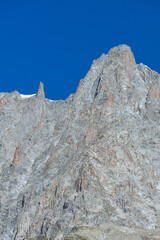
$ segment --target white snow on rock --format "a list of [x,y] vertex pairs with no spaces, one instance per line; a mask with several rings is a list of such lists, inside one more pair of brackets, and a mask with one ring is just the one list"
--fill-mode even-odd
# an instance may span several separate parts
[[24,99],[29,98],[37,94],[28,95],[20,94],[21,98]]

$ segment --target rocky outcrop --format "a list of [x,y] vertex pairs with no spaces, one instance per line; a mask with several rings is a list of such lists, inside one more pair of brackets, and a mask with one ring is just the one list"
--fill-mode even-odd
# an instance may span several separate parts
[[154,239],[160,239],[160,116],[160,75],[142,64],[136,64],[133,54],[128,46],[121,45],[110,50],[107,55],[103,54],[98,60],[94,61],[85,78],[81,80],[76,93],[71,95],[64,101],[52,101],[45,98],[43,84],[41,83],[37,94],[25,98],[16,91],[11,93],[0,93],[0,205],[0,239],[5,240],[49,239],[62,240],[79,239],[83,240],[100,239],[110,240],[115,239],[147,240]]

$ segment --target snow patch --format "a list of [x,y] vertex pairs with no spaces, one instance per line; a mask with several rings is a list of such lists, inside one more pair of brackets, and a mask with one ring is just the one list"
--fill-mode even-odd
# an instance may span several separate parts
[[29,98],[37,94],[28,95],[20,94],[21,98],[24,99]]

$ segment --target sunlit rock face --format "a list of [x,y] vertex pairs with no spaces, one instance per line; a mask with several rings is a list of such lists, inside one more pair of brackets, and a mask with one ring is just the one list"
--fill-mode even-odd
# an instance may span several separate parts
[[37,94],[29,96],[20,95],[17,91],[10,93],[0,93],[0,236],[0,240],[26,240],[30,239],[81,240],[103,239],[110,240],[141,240],[160,239],[160,75],[142,64],[136,64],[133,54],[128,46],[121,45],[110,50],[107,55],[103,54],[98,60],[94,61],[85,78],[81,80],[75,94],[70,95],[65,101],[52,101],[45,98],[42,82]]

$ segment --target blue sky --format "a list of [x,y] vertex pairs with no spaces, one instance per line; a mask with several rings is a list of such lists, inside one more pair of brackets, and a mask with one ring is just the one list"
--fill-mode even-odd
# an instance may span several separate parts
[[44,83],[46,97],[55,100],[62,99],[66,99],[70,94],[75,92],[81,78],[84,78],[90,67],[94,59],[99,58],[102,53],[107,53],[109,49],[120,44],[128,44],[134,53],[137,64],[141,62],[147,65],[152,69],[160,73],[160,0],[125,0],[83,0],[79,1],[71,0],[23,0],[0,0],[0,92],[10,92],[16,90],[24,94],[31,94],[37,92],[40,80]]

